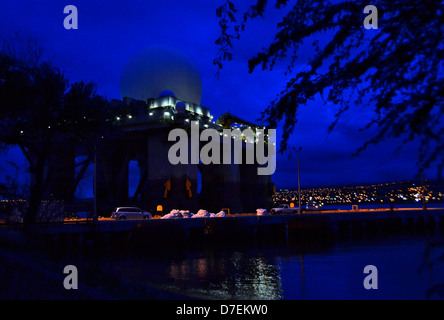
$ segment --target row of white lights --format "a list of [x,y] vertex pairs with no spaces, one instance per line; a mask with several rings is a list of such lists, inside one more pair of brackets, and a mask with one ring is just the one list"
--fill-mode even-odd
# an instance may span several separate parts
[[[170,116],[170,112],[166,111],[164,112],[164,116]],[[122,119],[118,116],[117,115],[116,120],[120,121]],[[128,119],[132,119],[132,117],[131,115],[127,115]],[[153,112],[151,112],[150,111],[149,116],[153,116]],[[208,124],[204,124],[204,127],[208,128]],[[189,119],[185,119],[186,122],[188,122],[191,120]],[[248,141],[246,142],[253,143],[254,143],[254,141]],[[236,136],[232,136],[233,139],[236,139]],[[209,121],[211,122],[214,124],[216,123],[213,121]],[[251,129],[251,126],[248,126],[248,129]],[[210,118],[213,119],[213,118],[212,114]],[[223,134],[224,133],[220,133],[221,137]],[[266,137],[269,137],[267,136],[269,135],[265,134]],[[245,126],[246,128],[246,124],[241,126]],[[262,133],[260,132],[256,133],[258,134]],[[225,137],[228,135],[224,134]],[[265,129],[265,127],[262,128]],[[20,132],[23,133],[23,131]],[[275,143],[272,144],[275,145]],[[221,126],[220,124],[219,126]],[[243,138],[243,135],[242,136]],[[257,140],[256,141],[257,143]]]

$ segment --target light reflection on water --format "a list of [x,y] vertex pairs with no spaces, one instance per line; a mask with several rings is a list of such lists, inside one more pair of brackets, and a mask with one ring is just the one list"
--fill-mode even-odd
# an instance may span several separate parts
[[[398,236],[387,239],[368,242],[333,244],[329,247],[314,249],[287,247],[261,247],[230,248],[208,248],[177,253],[148,254],[112,259],[106,262],[106,268],[127,281],[143,283],[192,297],[208,299],[246,299],[250,300],[305,299],[422,299],[427,298],[426,293],[433,285],[444,282],[444,263],[437,260],[444,251],[444,245],[429,246],[427,238],[411,238]],[[379,290],[364,290],[363,283],[364,277],[363,270],[367,264],[376,265],[379,273]],[[422,268],[426,261],[438,262]]]
[[155,274],[147,272],[143,276],[128,265],[128,261],[113,263],[115,269],[119,270],[120,275],[130,281],[141,281],[165,289],[194,297],[209,299],[256,299],[273,300],[282,299],[283,295],[279,267],[261,253],[254,255],[243,252],[235,251],[231,253],[218,253],[212,254],[207,252],[204,256],[191,254],[184,258],[176,258],[166,261],[151,261],[147,259],[143,259],[141,264],[145,270],[156,270]]

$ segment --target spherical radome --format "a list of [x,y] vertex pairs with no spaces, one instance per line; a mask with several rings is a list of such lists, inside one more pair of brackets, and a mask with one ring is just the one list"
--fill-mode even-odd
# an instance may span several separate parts
[[120,90],[121,98],[127,97],[145,101],[150,98],[157,98],[162,93],[169,91],[173,93],[178,99],[200,105],[202,93],[202,84],[201,75],[198,66],[189,55],[175,48],[165,46],[155,45],[146,48],[132,56],[124,67],[120,80]]

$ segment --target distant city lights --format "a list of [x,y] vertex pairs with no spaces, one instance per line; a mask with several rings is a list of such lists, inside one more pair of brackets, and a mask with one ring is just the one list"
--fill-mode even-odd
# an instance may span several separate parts
[[[305,188],[301,190],[301,201],[306,204],[310,199],[325,204],[341,204],[390,203],[396,203],[419,202],[423,201],[428,202],[439,202],[444,200],[444,187],[426,184],[425,183],[424,187],[410,183],[403,182],[397,183],[387,183],[357,186],[335,187]],[[298,191],[290,189],[280,189],[273,198],[274,203],[285,203],[298,200]]]

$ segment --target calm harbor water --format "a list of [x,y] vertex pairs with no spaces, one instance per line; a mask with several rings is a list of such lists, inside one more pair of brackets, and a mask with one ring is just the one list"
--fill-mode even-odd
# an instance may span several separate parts
[[[440,237],[418,237],[395,236],[378,240],[341,243],[320,247],[287,243],[287,245],[225,246],[203,246],[199,248],[151,253],[124,255],[117,255],[100,260],[101,268],[127,281],[144,284],[182,294],[193,298],[216,299],[344,299],[429,299],[444,298],[437,295],[428,296],[428,291],[436,285],[444,282],[444,239]],[[378,290],[366,290],[362,284],[366,276],[363,272],[365,265],[375,265],[378,270]]]

